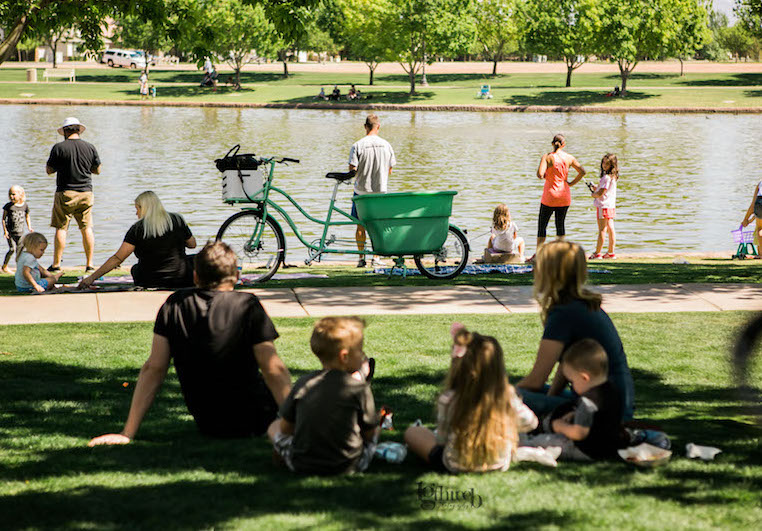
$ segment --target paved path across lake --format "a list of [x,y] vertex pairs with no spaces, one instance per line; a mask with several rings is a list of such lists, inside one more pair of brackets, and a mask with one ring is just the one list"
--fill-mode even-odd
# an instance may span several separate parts
[[[258,295],[271,317],[320,317],[328,315],[430,314],[504,314],[537,312],[538,308],[532,297],[532,286],[478,287],[474,286],[440,287],[398,286],[392,287],[272,288],[248,290]],[[4,296],[0,305],[0,324],[25,324],[32,323],[153,321],[158,309],[171,292],[165,291]],[[762,285],[750,284],[652,284],[648,285],[600,285],[593,288],[604,295],[604,309],[610,312],[664,312],[762,310]]]

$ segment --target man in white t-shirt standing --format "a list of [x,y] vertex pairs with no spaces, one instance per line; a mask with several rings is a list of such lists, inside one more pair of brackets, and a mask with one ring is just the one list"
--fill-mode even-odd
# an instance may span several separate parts
[[[377,115],[371,114],[366,117],[365,126],[366,136],[354,144],[350,149],[349,162],[349,171],[357,170],[354,188],[354,195],[360,195],[371,193],[387,193],[388,178],[396,161],[393,149],[389,142],[379,137],[380,121]],[[366,242],[366,232],[363,226],[357,225],[356,238],[358,250],[364,251]],[[361,255],[357,267],[366,267],[365,255]],[[352,216],[357,217],[356,208],[353,203]]]

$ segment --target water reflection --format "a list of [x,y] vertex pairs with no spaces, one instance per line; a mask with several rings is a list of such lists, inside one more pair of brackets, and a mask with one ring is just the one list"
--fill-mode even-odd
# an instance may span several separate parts
[[[544,114],[439,112],[383,112],[381,134],[394,145],[399,163],[391,178],[390,191],[458,189],[452,220],[475,236],[487,232],[495,203],[507,202],[522,234],[532,246],[543,183],[534,176],[538,161],[556,131],[565,133],[569,148],[595,179],[601,156],[609,150],[618,153],[622,177],[619,186],[617,229],[620,251],[713,251],[733,248],[729,231],[736,227],[748,204],[759,176],[756,144],[762,128],[756,115]],[[244,151],[301,158],[303,164],[279,168],[276,184],[288,191],[314,215],[319,215],[327,204],[333,181],[324,179],[325,172],[346,169],[349,146],[363,135],[363,111],[272,110],[268,109],[27,106],[1,106],[0,125],[8,137],[0,150],[0,188],[3,194],[13,182],[26,187],[34,225],[52,237],[48,224],[55,179],[45,174],[44,167],[51,145],[60,139],[55,130],[66,116],[75,115],[89,127],[84,137],[96,145],[103,161],[103,174],[95,177],[96,206],[94,210],[97,262],[103,261],[117,248],[134,217],[133,200],[142,190],[153,189],[171,210],[183,213],[200,241],[213,237],[221,223],[236,210],[220,202],[220,178],[212,162],[238,142]],[[573,189],[573,203],[567,218],[567,234],[588,247],[595,238],[594,210],[584,185]],[[77,264],[83,261],[79,232],[73,230],[64,263]],[[348,206],[352,188],[342,187],[341,199]],[[308,239],[319,236],[318,230],[305,224]],[[292,250],[298,249],[292,236],[288,238]]]

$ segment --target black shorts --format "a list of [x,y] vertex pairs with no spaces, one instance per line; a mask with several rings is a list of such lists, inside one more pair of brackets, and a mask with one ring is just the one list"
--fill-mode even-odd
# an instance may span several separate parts
[[762,219],[762,196],[758,196],[755,202],[754,207],[754,214],[756,218],[761,219]]
[[444,445],[435,445],[430,452],[428,456],[428,461],[431,468],[438,472],[449,472],[449,470],[445,467],[443,459],[444,449]]

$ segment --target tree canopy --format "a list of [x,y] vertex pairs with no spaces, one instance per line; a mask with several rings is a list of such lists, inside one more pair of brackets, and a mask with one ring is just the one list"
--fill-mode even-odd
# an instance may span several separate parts
[[552,2],[541,0],[528,0],[523,9],[523,18],[525,22],[525,46],[532,52],[563,58],[567,68],[566,87],[571,86],[572,73],[584,63],[589,55],[595,53],[600,33],[600,6],[598,0],[559,0]]

